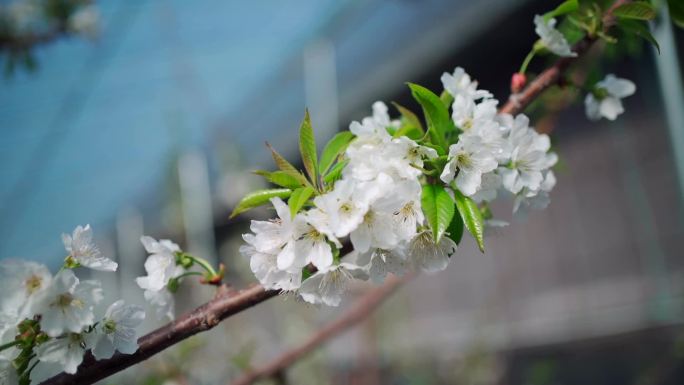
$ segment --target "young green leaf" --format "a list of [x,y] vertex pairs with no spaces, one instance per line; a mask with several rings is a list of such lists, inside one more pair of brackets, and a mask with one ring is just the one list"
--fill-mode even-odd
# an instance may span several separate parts
[[445,138],[446,133],[455,130],[455,126],[447,109],[439,97],[431,91],[417,84],[408,83],[414,98],[422,107],[427,122],[429,138],[432,143],[438,145],[441,149],[437,152],[442,155],[446,153],[448,145]]
[[299,135],[299,144],[302,161],[311,181],[313,181],[314,186],[318,184],[317,180],[318,178],[318,169],[317,152],[314,134],[311,124],[309,112],[306,109],[304,119],[301,124]]
[[642,1],[632,2],[624,4],[619,6],[613,10],[613,16],[620,18],[642,20],[651,20],[656,17],[656,12],[654,7],[650,3]]
[[347,164],[348,163],[348,159],[346,159],[336,164],[332,168],[323,178],[324,183],[329,184],[333,183],[341,177],[341,174],[344,168]]
[[234,209],[230,216],[232,218],[241,213],[269,202],[270,199],[274,197],[286,198],[290,196],[292,192],[290,189],[267,189],[265,190],[258,190],[246,195],[238,204]]
[[447,109],[451,108],[452,105],[454,101],[454,97],[446,90],[444,90],[440,95],[440,99]]
[[547,21],[552,18],[576,11],[579,7],[578,0],[566,0],[553,10],[543,15],[544,20]]
[[292,189],[295,189],[302,186],[299,180],[288,174],[283,171],[278,171],[270,172],[263,170],[256,170],[252,173],[262,176],[270,182],[276,185]]
[[421,201],[422,209],[429,224],[432,230],[433,238],[436,244],[440,241],[452,220],[455,211],[453,199],[451,197],[441,185],[424,185],[422,190]]
[[644,39],[653,45],[660,55],[660,48],[658,43],[656,39],[652,35],[645,21],[639,20],[623,19],[618,20],[618,26],[624,31],[638,36]]
[[325,175],[335,161],[342,154],[343,154],[349,144],[354,137],[352,133],[348,131],[344,131],[335,135],[326,145],[322,152],[319,167],[319,172],[321,175]]
[[309,199],[313,195],[314,191],[311,187],[302,187],[293,191],[288,201],[288,205],[290,210],[291,217],[294,218],[295,216]]
[[301,185],[311,186],[310,182],[306,178],[303,174],[299,171],[281,155],[268,143],[265,143],[271,152],[271,154],[278,168],[285,173],[291,176],[300,182]]
[[669,14],[674,24],[681,28],[684,28],[684,3],[680,0],[669,0],[667,1],[669,8]]
[[484,221],[477,205],[471,198],[464,196],[461,192],[454,188],[454,195],[456,206],[463,220],[466,229],[474,236],[481,251],[484,252]]
[[[391,102],[395,107],[406,120],[409,124],[417,128],[424,133],[424,128],[423,130],[422,124],[419,118],[412,111],[407,108],[402,106],[395,102]],[[400,135],[395,135],[398,136]]]
[[464,229],[464,224],[463,219],[457,209],[454,214],[453,218],[446,231],[448,237],[452,239],[457,245],[460,244],[463,235]]

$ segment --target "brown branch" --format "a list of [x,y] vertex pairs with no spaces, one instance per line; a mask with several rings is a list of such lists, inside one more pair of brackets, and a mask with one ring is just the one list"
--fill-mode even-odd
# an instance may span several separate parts
[[57,375],[42,384],[63,385],[91,384],[114,374],[124,369],[143,361],[165,349],[177,343],[198,333],[211,329],[224,319],[264,301],[277,295],[280,292],[273,290],[265,290],[261,285],[256,285],[250,288],[237,292],[232,292],[223,286],[214,299],[186,314],[174,321],[138,339],[139,349],[132,355],[117,354],[109,359],[96,361],[91,354],[87,355],[75,374],[71,375],[64,373]]
[[[210,329],[217,325],[220,321],[277,295],[279,291],[265,290],[260,284],[235,293],[222,289],[214,299],[180,317],[176,320],[138,339],[139,348],[137,352],[130,355],[116,354],[110,359],[96,361],[89,352],[75,374],[71,375],[62,373],[42,383],[48,385],[87,385],[107,377],[145,360],[159,352],[179,342],[196,334]],[[543,72],[519,94],[511,96],[499,112],[515,114],[521,111],[542,92],[559,80],[561,74],[576,58],[565,58],[559,60],[551,67]],[[617,0],[605,15],[603,22],[606,29],[615,23],[610,11],[630,0]],[[579,57],[588,49],[595,39],[586,37],[574,48]]]
[[[550,67],[545,70],[534,79],[522,92],[511,95],[505,105],[501,108],[499,112],[515,115],[521,112],[544,91],[550,87],[558,83],[562,75],[568,67],[582,56],[593,44],[597,39],[591,36],[587,36],[574,45],[573,52],[577,53],[577,57],[567,57],[559,59]],[[629,0],[616,0],[603,16],[603,29],[606,31],[615,24],[615,19],[612,13],[614,9],[624,4],[629,2]]]
[[284,375],[284,371],[294,363],[330,340],[336,337],[364,320],[378,308],[380,304],[396,291],[400,286],[415,277],[417,273],[411,272],[400,278],[394,277],[389,278],[382,286],[372,289],[367,293],[339,318],[320,329],[300,345],[287,351],[263,366],[249,371],[232,383],[232,385],[249,385],[261,379],[269,378],[279,375]]

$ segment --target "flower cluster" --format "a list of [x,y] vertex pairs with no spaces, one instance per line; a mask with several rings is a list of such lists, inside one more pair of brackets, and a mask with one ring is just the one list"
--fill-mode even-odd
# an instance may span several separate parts
[[[359,122],[352,122],[347,133],[348,142],[338,158],[339,174],[332,178],[312,176],[310,197],[299,211],[293,201],[300,200],[301,194],[291,194],[287,205],[278,195],[269,199],[279,217],[269,221],[252,221],[250,233],[244,235],[245,244],[241,249],[242,254],[250,258],[251,270],[265,287],[284,291],[296,291],[305,302],[337,306],[348,282],[353,279],[369,279],[380,283],[388,273],[401,274],[408,269],[418,269],[428,272],[443,270],[456,250],[464,224],[474,222],[479,224],[468,228],[480,244],[488,202],[496,198],[501,189],[515,196],[515,210],[524,207],[543,207],[555,182],[551,168],[558,159],[550,150],[550,138],[532,129],[526,116],[501,115],[497,113],[497,101],[490,92],[481,89],[462,68],[441,76],[445,91],[441,98],[418,85],[411,85],[414,96],[424,109],[429,130],[423,133],[422,124],[413,113],[399,106],[403,119],[392,120],[385,103],[377,102],[373,105],[373,114]],[[298,181],[304,177],[293,168],[280,168]],[[326,150],[335,147],[329,144],[321,158],[327,158]],[[304,159],[316,158],[303,152]]]
[[78,226],[71,235],[63,234],[63,242],[68,255],[65,259],[64,266],[54,275],[42,264],[26,261],[8,259],[0,262],[0,291],[4,294],[0,300],[0,384],[4,385],[38,383],[61,372],[74,373],[89,349],[96,359],[110,358],[116,350],[124,354],[133,354],[137,349],[137,334],[135,328],[140,325],[146,314],[139,306],[125,304],[120,300],[110,305],[103,315],[96,315],[95,308],[104,299],[101,284],[94,280],[81,280],[74,273],[73,269],[82,266],[101,271],[116,271],[117,264],[103,255],[93,242],[91,227]]

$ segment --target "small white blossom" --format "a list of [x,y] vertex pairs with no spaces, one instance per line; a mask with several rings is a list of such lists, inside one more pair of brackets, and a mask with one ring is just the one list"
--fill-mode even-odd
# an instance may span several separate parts
[[0,357],[0,385],[19,385],[19,379],[17,373],[10,360],[6,360]]
[[549,137],[544,134],[540,134],[528,126],[529,121],[523,114],[523,118],[516,119],[517,124],[512,127],[508,139],[509,145],[511,149],[511,153],[508,163],[505,167],[501,167],[498,171],[502,178],[503,186],[512,193],[517,194],[524,188],[534,191],[538,190],[543,180],[543,173],[551,167],[557,162],[557,158],[556,154],[548,152],[551,146]]
[[[300,287],[302,276],[301,268],[294,268],[287,270],[282,270],[278,268],[277,261],[277,255],[258,251],[252,244],[240,246],[240,253],[250,259],[250,267],[255,276],[262,285],[267,289],[271,289],[289,291],[295,290]],[[249,239],[245,240],[249,243]]]
[[88,5],[79,9],[72,15],[70,17],[68,21],[68,25],[71,30],[77,33],[85,36],[89,38],[93,38],[97,36],[99,32],[100,15],[96,7],[92,5]]
[[154,308],[157,319],[162,319],[166,318],[172,321],[175,317],[175,300],[172,292],[165,288],[157,291],[151,290],[144,290],[144,299]]
[[47,267],[38,263],[19,260],[8,259],[0,261],[0,293],[2,293],[2,297],[0,297],[0,314],[5,314],[14,316],[19,320],[29,317],[33,315],[33,307],[36,299],[50,287],[52,277]]
[[424,215],[421,208],[421,192],[422,188],[420,182],[416,179],[406,179],[387,185],[386,194],[372,205],[382,212],[391,213],[393,222],[392,227],[399,241],[407,241],[413,238],[417,231],[417,226],[422,225],[424,220]]
[[493,96],[489,91],[477,89],[478,81],[472,81],[470,75],[466,73],[464,69],[460,67],[456,67],[453,74],[445,73],[440,77],[444,88],[448,92],[453,96],[461,95],[469,99],[475,100],[483,98],[490,98]]
[[451,256],[456,252],[457,246],[455,242],[446,236],[442,237],[438,244],[435,244],[431,231],[424,231],[415,236],[409,245],[407,252],[408,257],[415,266],[426,272],[434,272],[444,270],[448,265]]
[[[81,333],[67,333],[66,335],[53,338],[39,345],[36,349],[37,359],[42,363],[56,363],[60,364],[63,371],[70,374],[74,374],[82,361],[85,353],[85,342]],[[36,368],[37,372],[41,372],[40,364]],[[44,377],[36,373],[34,373],[39,377]],[[31,379],[36,380],[33,375]],[[49,364],[46,368],[51,367]]]
[[562,33],[555,28],[556,23],[556,19],[552,18],[546,21],[543,16],[537,15],[534,18],[535,30],[545,48],[557,55],[563,57],[576,57],[577,53],[573,52],[568,42]]
[[490,172],[482,175],[482,182],[479,190],[473,195],[471,197],[476,203],[489,202],[495,200],[498,194],[498,190],[502,187],[502,177],[494,172]]
[[36,302],[36,312],[41,314],[41,328],[48,335],[52,337],[60,336],[64,332],[80,333],[84,327],[94,324],[93,308],[104,297],[99,281],[80,281],[74,274],[72,270],[67,269],[59,272],[54,278],[50,287]]
[[371,249],[359,258],[361,260],[365,260],[367,261],[365,269],[367,269],[371,281],[377,284],[382,283],[388,274],[393,274],[401,277],[410,267],[410,263],[407,260],[404,248],[402,247],[396,247],[392,250],[378,249]]
[[[361,224],[368,209],[369,202],[379,193],[379,187],[372,182],[364,183],[357,183],[351,180],[342,179],[336,182],[333,190],[325,194],[317,196],[313,201],[315,206],[327,215],[326,225],[330,226],[335,237],[343,237],[347,235]],[[324,227],[319,228],[320,223],[313,219],[310,223],[322,233],[327,233]]]
[[636,87],[634,83],[627,79],[617,78],[613,74],[609,74],[601,81],[596,84],[595,88],[596,92],[588,93],[585,98],[585,109],[587,117],[592,120],[599,120],[602,116],[609,120],[614,120],[625,111],[621,99],[629,96],[635,93]]
[[519,217],[524,217],[529,209],[541,210],[546,208],[550,202],[550,198],[549,194],[555,186],[556,182],[555,174],[549,170],[544,177],[544,179],[537,191],[533,191],[528,189],[524,189],[518,194],[516,196],[514,203],[513,212]]
[[480,187],[482,174],[492,171],[498,166],[498,164],[492,153],[482,145],[482,141],[480,137],[476,136],[462,135],[457,143],[450,146],[449,153],[449,159],[440,177],[443,182],[450,183],[455,179],[455,183],[458,188],[464,195],[469,196],[475,194]]
[[66,250],[70,257],[74,258],[80,265],[96,270],[105,271],[116,271],[117,267],[117,263],[102,255],[98,247],[94,244],[93,240],[92,231],[89,224],[84,227],[77,226],[72,235],[66,234],[62,234],[62,239]]
[[135,279],[138,286],[145,290],[157,291],[164,290],[171,279],[176,277],[183,273],[183,267],[176,265],[176,253],[181,250],[176,244],[168,240],[162,240],[158,241],[148,236],[141,236],[141,242],[147,251],[152,254],[146,260],[144,266],[148,276],[139,277]]
[[354,264],[343,262],[339,264],[330,266],[327,270],[317,272],[303,282],[298,292],[304,301],[314,304],[324,304],[330,306],[338,306],[341,301],[342,296],[346,291],[350,282],[355,278],[365,275],[362,268]]
[[132,354],[138,349],[136,328],[142,323],[145,317],[145,312],[140,306],[132,305],[125,305],[123,300],[118,300],[109,306],[102,321],[97,326],[93,332],[86,334],[86,341],[96,359],[103,359],[110,358],[114,354],[115,350],[125,354]]

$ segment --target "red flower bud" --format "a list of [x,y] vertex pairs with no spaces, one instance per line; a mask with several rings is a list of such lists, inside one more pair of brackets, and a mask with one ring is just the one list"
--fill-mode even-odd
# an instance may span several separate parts
[[527,79],[526,80],[526,75],[522,73],[515,73],[512,75],[511,82],[511,92],[515,94],[521,92],[524,87],[525,87]]

